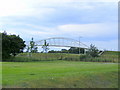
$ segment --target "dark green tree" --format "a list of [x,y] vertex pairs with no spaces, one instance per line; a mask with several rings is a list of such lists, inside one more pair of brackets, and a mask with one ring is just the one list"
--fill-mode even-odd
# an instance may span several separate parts
[[26,45],[25,44],[24,45],[25,41],[23,41],[23,39],[19,37],[19,34],[18,36],[14,35],[8,35],[6,34],[8,33],[4,32],[0,34],[2,34],[2,58],[5,59],[10,57],[11,56],[15,56],[19,53],[23,52],[23,50]]
[[22,53],[25,46],[27,45],[23,44],[26,42],[24,41],[23,40],[23,39],[19,37],[19,34],[18,36],[14,35],[8,35],[10,39],[11,44],[10,42],[11,52],[11,54],[14,56],[18,54],[18,53]]
[[2,35],[2,58],[5,59],[10,57],[11,50],[10,45],[11,43],[9,38],[7,34],[5,33],[1,33]]

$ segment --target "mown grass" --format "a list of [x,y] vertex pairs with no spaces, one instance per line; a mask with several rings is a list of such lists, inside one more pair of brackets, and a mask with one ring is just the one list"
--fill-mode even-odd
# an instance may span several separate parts
[[2,82],[3,88],[117,88],[118,86],[118,64],[114,63],[107,63],[87,62],[83,62],[67,61],[55,60],[55,61],[29,62],[2,62],[2,73],[3,77]]

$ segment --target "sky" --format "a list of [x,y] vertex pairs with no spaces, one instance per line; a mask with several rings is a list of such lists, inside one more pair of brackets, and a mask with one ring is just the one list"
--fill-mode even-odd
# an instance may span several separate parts
[[35,42],[39,40],[44,39],[51,37],[62,37],[71,38],[77,40],[79,40],[79,37],[83,37],[80,40],[82,41],[81,42],[87,45],[93,44],[100,49],[113,50],[118,50],[118,1],[116,0],[0,0],[0,32],[6,31],[9,34],[14,34],[19,35],[26,41],[30,41],[33,36]]

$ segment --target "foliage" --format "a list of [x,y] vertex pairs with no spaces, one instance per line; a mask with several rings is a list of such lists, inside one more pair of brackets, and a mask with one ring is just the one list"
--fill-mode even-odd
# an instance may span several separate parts
[[44,40],[44,45],[42,46],[43,50],[43,52],[47,53],[49,49],[49,47],[48,49],[49,43],[46,42],[46,40]]
[[11,50],[10,45],[11,43],[9,37],[6,33],[1,33],[2,35],[2,58],[5,59],[10,57]]
[[14,35],[7,35],[6,31],[5,33],[4,31],[2,34],[2,57],[3,59],[10,58],[10,56],[15,56],[19,53],[23,52],[23,50],[26,45],[25,44],[24,45],[25,41],[23,41],[23,39],[19,37],[19,34],[18,36]]
[[2,34],[0,32],[0,61],[2,61]]
[[61,49],[61,53],[68,53],[70,52],[66,49]]
[[[60,51],[56,51],[52,50],[48,52],[50,53],[68,53],[79,54],[79,48],[71,47],[69,50],[63,49]],[[80,48],[80,53],[83,54],[84,54],[85,50],[84,52],[84,48]]]
[[48,53],[63,53],[60,51],[50,50],[52,51],[48,51]]
[[97,48],[98,47],[94,47],[96,46],[91,44],[90,47],[87,52],[87,55],[89,55],[93,57],[98,57],[99,51]]
[[38,47],[35,46],[35,42],[33,41],[33,37],[30,42],[30,46],[27,47],[27,51],[25,52],[36,53],[38,52]]
[[52,50],[47,53],[69,53],[69,51],[65,49],[61,49],[61,51],[56,51]]
[[[70,53],[79,54],[79,48],[72,47],[68,50],[69,52]],[[80,48],[80,53],[84,54],[82,53],[84,53],[84,48]]]

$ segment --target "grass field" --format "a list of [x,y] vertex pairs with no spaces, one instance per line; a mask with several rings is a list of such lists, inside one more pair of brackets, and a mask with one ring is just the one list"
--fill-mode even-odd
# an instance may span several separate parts
[[2,62],[2,76],[3,74],[2,80],[2,84],[3,88],[117,88],[118,86],[118,64],[116,63],[110,63],[92,62],[88,62],[70,61],[56,60],[54,61],[50,61],[32,62]]

